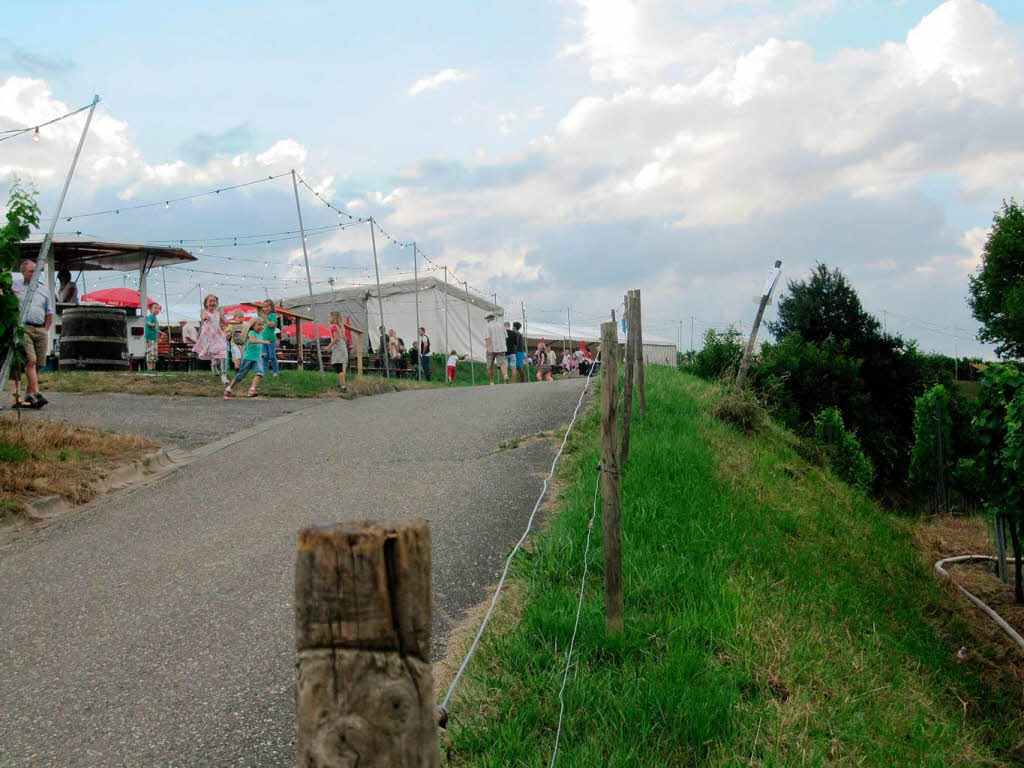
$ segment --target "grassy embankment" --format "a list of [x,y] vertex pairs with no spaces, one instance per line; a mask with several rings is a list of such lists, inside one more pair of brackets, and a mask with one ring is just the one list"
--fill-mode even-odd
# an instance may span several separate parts
[[[208,371],[140,373],[81,371],[41,373],[40,386],[46,392],[100,393],[113,392],[148,395],[176,395],[210,397],[219,397],[224,390],[219,378]],[[315,397],[341,397],[336,374],[326,369],[323,376],[316,370],[282,370],[278,377],[268,376],[261,382],[260,391],[263,396],[304,398]],[[417,381],[414,373],[411,377],[386,379],[377,375],[348,375],[348,396],[363,396],[412,389],[446,386],[444,368],[435,361],[432,370],[432,382]],[[456,371],[456,386],[470,386],[474,373],[476,385],[487,384],[485,364],[477,362],[472,372],[468,362],[460,362]],[[243,391],[243,383],[235,387],[236,394]],[[252,380],[247,377],[245,384]]]
[[34,497],[56,494],[75,504],[89,501],[97,495],[91,481],[102,477],[111,469],[129,459],[134,459],[159,447],[148,439],[133,435],[119,435],[85,427],[71,426],[48,421],[28,420],[19,421],[16,415],[0,416],[0,520],[20,515],[24,509],[24,502]]
[[[599,514],[590,554],[590,572],[568,687],[559,766],[798,766],[802,765],[929,766],[1007,765],[1023,758],[1020,690],[1001,691],[989,683],[980,649],[962,666],[952,656],[968,633],[950,601],[912,545],[910,526],[797,454],[792,436],[772,425],[749,438],[710,415],[720,389],[668,369],[648,368],[649,416],[635,422],[630,463],[622,480],[626,632],[617,640],[604,636]],[[558,716],[558,691],[574,620],[598,456],[598,412],[592,407],[572,444],[559,511],[516,563],[509,597],[453,703],[449,766],[547,766]]]

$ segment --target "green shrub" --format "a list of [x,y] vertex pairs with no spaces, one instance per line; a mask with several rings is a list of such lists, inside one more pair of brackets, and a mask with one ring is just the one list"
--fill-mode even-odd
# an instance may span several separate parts
[[709,380],[716,380],[727,375],[735,374],[741,361],[743,353],[743,347],[740,333],[734,327],[730,327],[724,331],[718,332],[711,328],[704,334],[704,347],[695,355],[694,373],[700,377]]
[[29,451],[24,445],[17,443],[4,440],[0,440],[0,462],[15,464],[20,464],[29,458]]
[[871,462],[865,455],[855,435],[845,428],[842,416],[836,407],[825,408],[814,417],[816,439],[825,447],[833,471],[843,480],[864,490],[868,490],[872,487],[875,477],[875,471]]
[[909,489],[918,496],[923,497],[933,491],[936,495],[935,501],[940,508],[948,506],[947,479],[954,464],[951,417],[948,391],[942,384],[936,384],[915,400],[914,425],[914,443],[911,452],[909,475]]

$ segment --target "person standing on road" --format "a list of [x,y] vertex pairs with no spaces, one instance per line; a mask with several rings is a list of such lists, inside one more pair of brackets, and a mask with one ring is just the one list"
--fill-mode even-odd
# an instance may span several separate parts
[[497,321],[496,316],[493,312],[489,312],[485,315],[486,327],[485,346],[488,377],[490,384],[494,384],[494,366],[499,365],[505,383],[509,382],[506,363],[505,340],[505,329],[502,324]]
[[546,377],[547,381],[553,381],[552,374],[552,362],[554,354],[553,351],[549,350],[544,343],[538,345],[537,356],[537,361],[538,367],[537,380],[542,381]]
[[338,377],[339,386],[342,392],[347,392],[346,374],[349,358],[348,346],[343,334],[341,327],[342,322],[340,312],[334,310],[329,314],[331,339],[325,350],[331,353],[330,362]]
[[516,360],[517,338],[516,332],[512,330],[510,322],[506,321],[503,323],[505,331],[505,360],[507,368],[509,372],[509,376],[514,377],[514,373],[516,368]]
[[156,371],[159,355],[159,324],[158,317],[161,307],[158,302],[152,302],[149,306],[149,312],[145,318],[144,336],[145,348],[145,362],[147,371]]
[[525,336],[521,331],[522,326],[520,322],[516,321],[512,325],[514,333],[516,334],[516,346],[515,365],[516,375],[520,383],[526,383],[525,368],[524,370],[527,349]]
[[[39,391],[38,380],[38,366],[45,362],[48,345],[48,331],[53,321],[53,308],[49,306],[48,292],[40,280],[33,294],[24,321],[23,347],[25,356],[24,366],[27,382],[26,394],[15,401],[14,407],[21,408],[27,407],[41,408],[48,402]],[[20,281],[17,275],[12,275],[12,288],[20,307],[24,301],[36,267],[36,261],[25,259],[20,264]]]
[[431,381],[430,359],[431,351],[430,344],[430,340],[425,331],[425,327],[420,327],[418,331],[419,362],[424,380]]

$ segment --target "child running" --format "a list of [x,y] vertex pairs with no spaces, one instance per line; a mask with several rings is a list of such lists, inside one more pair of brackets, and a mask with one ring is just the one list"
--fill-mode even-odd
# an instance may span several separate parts
[[248,397],[256,397],[258,393],[257,388],[264,374],[263,363],[263,348],[269,342],[261,337],[264,326],[263,320],[257,316],[246,333],[247,341],[240,368],[235,376],[227,386],[223,395],[224,399],[229,399],[234,385],[243,380],[250,370],[255,370],[253,381],[248,393]]
[[342,323],[340,312],[333,311],[329,314],[331,339],[324,351],[331,351],[331,363],[338,377],[339,386],[342,392],[347,392],[346,377],[346,370],[349,358],[349,352],[347,343],[341,329]]
[[223,314],[219,308],[219,300],[217,296],[211,294],[204,298],[199,337],[194,347],[198,359],[210,361],[212,370],[216,375],[219,371],[222,383],[226,384],[228,380],[226,363],[227,355],[227,339],[224,332],[226,324]]
[[455,382],[456,367],[458,359],[456,352],[453,348],[446,362],[446,371],[447,381],[450,386]]
[[232,314],[232,318],[229,324],[228,338],[230,346],[231,359],[236,370],[240,368],[244,348],[246,344],[246,330],[245,326],[244,313],[242,309],[235,309]]

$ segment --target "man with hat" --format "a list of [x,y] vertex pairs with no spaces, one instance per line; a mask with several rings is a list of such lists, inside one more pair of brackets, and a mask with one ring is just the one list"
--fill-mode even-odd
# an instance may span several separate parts
[[506,337],[504,325],[497,321],[495,313],[490,311],[485,315],[486,327],[485,343],[488,377],[491,385],[494,385],[494,370],[495,364],[499,364],[504,382],[508,384],[508,373],[506,361]]

